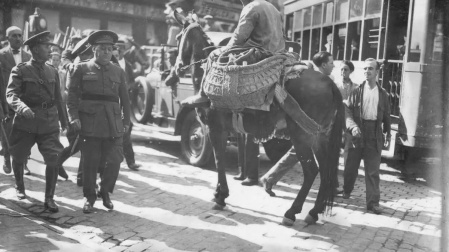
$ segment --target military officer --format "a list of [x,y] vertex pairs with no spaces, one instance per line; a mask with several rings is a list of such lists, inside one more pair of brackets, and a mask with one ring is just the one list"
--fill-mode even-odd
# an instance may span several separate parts
[[130,121],[130,109],[125,72],[118,66],[110,62],[114,45],[118,38],[117,34],[111,31],[102,30],[93,33],[87,38],[92,47],[94,58],[86,62],[82,62],[76,65],[68,80],[68,112],[71,124],[76,130],[80,130],[80,135],[83,139],[81,150],[83,158],[83,192],[86,199],[83,209],[83,213],[91,213],[97,196],[95,188],[97,172],[102,162],[106,161],[106,165],[101,175],[99,195],[103,198],[103,205],[109,209],[114,209],[108,193],[112,193],[119,173],[120,165],[123,159],[123,134],[129,129]]
[[58,207],[53,200],[58,173],[58,167],[57,162],[59,153],[62,151],[63,147],[59,140],[60,127],[67,128],[67,120],[63,108],[59,82],[59,76],[57,70],[51,65],[46,63],[50,56],[51,45],[53,45],[48,37],[49,32],[47,31],[34,35],[23,43],[29,46],[32,56],[30,61],[19,64],[12,69],[6,93],[7,101],[9,105],[15,112],[10,139],[10,153],[12,157],[12,167],[15,175],[17,196],[20,200],[26,197],[23,176],[23,165],[33,146],[36,142],[46,164],[46,180],[45,199],[44,206],[52,212],[58,212]]

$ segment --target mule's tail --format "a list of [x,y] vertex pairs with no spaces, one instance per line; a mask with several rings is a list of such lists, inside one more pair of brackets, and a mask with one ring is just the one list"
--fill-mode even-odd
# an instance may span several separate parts
[[330,186],[325,199],[325,206],[328,210],[332,209],[333,204],[334,200],[334,191],[337,185],[335,183],[337,180],[339,161],[342,136],[345,120],[345,109],[342,100],[342,96],[336,85],[332,82],[333,102],[333,106],[337,109],[334,120],[333,126],[330,133],[327,151],[328,149],[327,170],[327,175],[326,173],[327,180]]

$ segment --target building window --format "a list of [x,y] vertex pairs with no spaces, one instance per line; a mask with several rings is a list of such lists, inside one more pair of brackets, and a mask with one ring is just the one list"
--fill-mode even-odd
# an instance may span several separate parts
[[100,21],[101,20],[88,18],[72,17],[71,22],[71,26],[82,31],[88,29],[95,30],[99,30],[100,28]]
[[362,59],[371,58],[377,59],[377,54],[379,46],[379,38],[380,34],[379,30],[380,18],[374,18],[376,19],[371,19],[365,20],[364,39],[364,43],[362,49]]
[[363,0],[351,0],[350,5],[350,18],[354,18],[361,17],[363,13]]
[[22,29],[24,28],[25,12],[25,10],[24,9],[20,9],[12,8],[12,14],[11,12],[12,21],[12,25],[15,26],[16,26]]
[[324,18],[324,24],[331,24],[333,20],[333,8],[334,4],[333,2],[329,2],[324,4],[324,12],[323,10]]
[[322,5],[315,5],[317,6],[313,6],[313,20],[312,25],[316,26],[317,25],[321,25],[322,19]]
[[346,21],[348,18],[348,12],[349,8],[348,4],[348,0],[336,0],[336,21]]
[[380,14],[381,10],[381,8],[382,0],[367,0],[366,5],[366,16],[378,14]]
[[309,27],[311,24],[311,9],[310,7],[305,9],[304,8],[303,12],[304,22],[303,20],[304,27]]
[[59,11],[55,11],[46,9],[40,9],[40,13],[46,18],[47,22],[47,30],[54,34],[61,32],[61,30],[59,26]]
[[132,24],[127,22],[113,21],[108,21],[108,29],[111,30],[112,30],[118,34],[130,36],[132,36]]

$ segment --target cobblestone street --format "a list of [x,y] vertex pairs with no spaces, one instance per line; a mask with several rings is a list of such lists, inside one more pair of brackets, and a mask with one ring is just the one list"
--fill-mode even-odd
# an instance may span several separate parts
[[[283,215],[295,198],[302,182],[302,172],[298,166],[287,174],[274,189],[277,197],[269,197],[260,186],[245,187],[231,177],[236,174],[236,148],[230,146],[228,156],[228,179],[230,194],[224,211],[212,210],[212,195],[217,179],[213,164],[205,168],[192,167],[176,157],[179,153],[179,143],[175,141],[149,141],[151,134],[137,126],[133,134],[136,161],[143,165],[139,171],[132,171],[123,163],[115,190],[111,197],[115,209],[108,212],[99,199],[94,206],[97,212],[85,215],[82,211],[83,202],[82,189],[76,185],[76,175],[79,159],[79,154],[69,159],[64,165],[69,175],[69,180],[64,181],[59,178],[55,198],[60,210],[55,215],[43,210],[45,180],[43,159],[35,146],[28,166],[32,172],[32,176],[25,176],[27,199],[19,201],[15,195],[13,175],[0,174],[0,251],[101,251],[105,250],[122,251],[252,251],[439,251],[441,212],[441,194],[436,188],[418,180],[406,183],[398,178],[400,173],[383,163],[381,175],[381,205],[386,212],[382,215],[367,213],[365,207],[365,186],[363,169],[360,168],[355,190],[347,201],[338,196],[331,215],[321,215],[317,225],[307,226],[303,220],[315,201],[319,183],[317,179],[295,224],[291,227],[280,225]],[[260,177],[273,165],[262,153]],[[339,180],[342,185],[343,166],[340,165]]]

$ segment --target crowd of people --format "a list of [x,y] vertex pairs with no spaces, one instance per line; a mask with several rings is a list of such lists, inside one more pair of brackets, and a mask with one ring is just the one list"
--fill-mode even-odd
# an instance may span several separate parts
[[[7,175],[13,171],[16,183],[16,194],[19,199],[26,198],[24,174],[31,174],[26,165],[32,147],[36,144],[45,161],[46,167],[45,175],[46,181],[44,207],[52,212],[58,212],[58,205],[53,201],[58,174],[67,180],[68,176],[63,167],[63,163],[71,156],[81,150],[81,155],[77,178],[77,185],[82,186],[86,201],[83,208],[84,213],[91,213],[97,196],[102,197],[105,208],[114,209],[109,196],[112,192],[119,173],[120,165],[124,157],[130,170],[138,170],[140,165],[136,163],[130,137],[132,126],[130,119],[130,105],[128,93],[132,87],[135,74],[131,65],[125,58],[126,42],[118,39],[118,35],[111,31],[100,31],[92,32],[84,37],[71,37],[69,48],[65,49],[50,39],[48,31],[36,34],[23,41],[23,36],[20,28],[13,26],[6,30],[8,46],[0,50],[1,84],[0,110],[2,151],[4,158],[3,170]],[[70,145],[64,148],[59,139],[61,130],[66,133]],[[97,173],[99,173],[101,182],[97,185]],[[28,46],[29,52],[23,49],[23,45]]]
[[[62,164],[72,155],[81,149],[81,156],[77,179],[78,186],[83,186],[84,202],[83,213],[92,213],[96,197],[101,197],[106,208],[113,209],[113,204],[108,195],[113,192],[123,157],[131,170],[138,170],[130,138],[132,126],[128,93],[135,75],[133,68],[126,59],[126,54],[131,55],[125,42],[113,31],[94,31],[84,37],[73,37],[69,49],[64,51],[50,40],[48,32],[39,33],[23,41],[21,28],[11,27],[5,30],[9,45],[0,51],[1,76],[0,81],[0,118],[2,122],[2,141],[4,160],[4,173],[14,172],[17,197],[22,200],[26,195],[23,177],[32,145],[37,144],[46,164],[45,208],[56,213],[59,208],[53,199],[58,173],[61,177],[68,178]],[[379,205],[380,195],[379,178],[381,147],[390,143],[390,111],[387,92],[376,82],[380,67],[376,59],[368,58],[364,62],[365,81],[359,85],[352,82],[350,76],[355,66],[349,61],[341,61],[341,76],[334,81],[343,96],[346,113],[345,143],[344,147],[345,161],[343,190],[339,189],[338,180],[335,176],[335,195],[342,194],[345,199],[349,198],[354,186],[361,160],[365,162],[366,200],[367,210],[379,214],[383,212]],[[282,31],[282,17],[278,10],[265,0],[241,0],[244,7],[238,24],[228,46],[260,47],[274,53],[285,50],[285,40]],[[259,152],[251,134],[238,137],[242,147],[239,153],[240,174],[234,178],[247,186],[258,185]],[[276,165],[260,178],[266,192],[274,196],[272,188],[286,172],[299,162],[293,146]],[[333,78],[334,60],[330,52],[319,52],[313,57],[314,69],[322,74],[324,78]],[[192,106],[209,102],[202,91],[196,96],[188,99],[182,104]],[[64,148],[59,139],[61,128],[65,130],[70,145]],[[22,44],[28,46],[31,54],[22,49]],[[101,182],[97,187],[97,173],[99,173]]]

